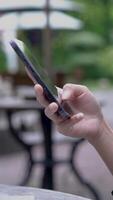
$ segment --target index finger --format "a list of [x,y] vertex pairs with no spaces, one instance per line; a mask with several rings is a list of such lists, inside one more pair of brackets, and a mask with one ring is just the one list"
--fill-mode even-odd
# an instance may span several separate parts
[[36,95],[36,97],[39,103],[44,107],[48,106],[49,104],[48,100],[46,100],[44,93],[44,91],[41,85],[37,84],[34,86],[34,87]]

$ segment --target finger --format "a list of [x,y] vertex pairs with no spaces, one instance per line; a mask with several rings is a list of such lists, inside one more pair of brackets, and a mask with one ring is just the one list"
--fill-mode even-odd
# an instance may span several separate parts
[[71,100],[72,101],[76,99],[74,98],[76,98],[84,94],[84,92],[85,94],[87,90],[88,92],[88,88],[84,86],[72,84],[66,84],[63,88],[62,96],[62,100]]
[[78,113],[72,117],[73,121],[74,121],[74,120],[78,122],[79,121],[84,118],[84,114],[80,112],[81,113]]
[[68,113],[72,115],[73,113],[73,111],[71,107],[66,101],[62,101],[62,95],[63,89],[60,88],[56,86],[56,87],[58,94],[58,101]]
[[50,104],[46,107],[45,112],[46,116],[50,119],[56,124],[57,124],[63,121],[64,120],[60,115],[59,116],[57,112],[58,108],[58,105],[57,104],[53,102],[53,103]]
[[39,103],[44,107],[48,106],[49,104],[49,103],[46,99],[44,95],[44,92],[42,86],[38,84],[37,83],[34,87],[36,95],[36,97]]
[[75,109],[72,108],[70,104],[66,101],[62,101],[61,104],[61,105],[65,110],[65,112],[66,110],[68,114],[69,113],[71,115],[75,114]]
[[77,113],[77,114],[72,116],[71,118],[66,121],[63,121],[59,124],[57,126],[59,132],[65,135],[74,136],[75,137],[77,135],[76,130],[76,125],[84,118],[84,114],[82,113]]

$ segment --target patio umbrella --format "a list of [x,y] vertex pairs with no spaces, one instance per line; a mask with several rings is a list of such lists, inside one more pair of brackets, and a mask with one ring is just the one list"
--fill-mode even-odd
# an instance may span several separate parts
[[[35,11],[40,10],[44,10],[46,6],[46,0],[24,0],[20,1],[16,0],[1,0],[0,3],[0,12],[9,12],[22,11],[22,10],[24,11],[37,10]],[[50,0],[49,3],[49,8],[53,10],[65,10],[69,11],[70,10],[81,11],[81,10],[83,6],[82,4],[73,2],[74,1],[66,0]]]
[[[15,13],[2,15],[0,18],[0,30],[15,30],[19,29],[23,30],[36,29],[43,29],[47,26],[47,22],[46,13],[43,11],[38,11],[37,13],[33,12],[21,13]],[[77,30],[82,28],[83,27],[83,23],[82,21],[68,15],[59,11],[51,11],[49,14],[49,27],[52,29],[60,29]]]
[[[79,4],[74,4],[74,2],[67,0],[35,0],[29,1],[25,0],[21,1],[15,0],[16,1],[11,0],[7,1],[5,0],[1,0],[0,9],[1,13],[4,12],[13,12],[15,13],[6,14],[2,15],[0,19],[0,30],[7,30],[8,34],[5,33],[4,42],[5,49],[7,52],[8,58],[11,53],[10,48],[9,51],[6,43],[7,39],[7,36],[9,40],[9,36],[10,34],[11,35],[11,31],[13,31],[12,35],[15,35],[14,31],[19,30],[17,29],[26,30],[35,29],[39,29],[43,30],[43,41],[44,59],[44,63],[45,65],[45,62],[48,69],[51,65],[51,61],[50,63],[51,58],[50,54],[51,50],[50,49],[51,43],[50,34],[50,30],[63,30],[61,29],[70,30],[77,30],[81,29],[83,26],[83,22],[70,16],[62,12],[58,11],[57,10],[80,10],[80,8]],[[42,10],[44,11],[33,12],[31,11],[34,10]],[[10,64],[11,68],[12,68],[14,64]],[[22,11],[20,12],[15,12],[17,11]],[[55,10],[57,11],[53,11],[51,10]],[[30,12],[27,11],[30,10]]]
[[[11,38],[16,37],[16,31],[19,30],[42,29],[41,30],[47,29],[46,28],[47,24],[47,20],[46,13],[43,11],[38,11],[37,13],[35,12],[29,12],[15,13],[5,14],[0,17],[0,31],[3,31],[3,46],[7,55],[7,59],[9,70],[14,72],[18,70],[17,63],[17,59],[16,61],[15,55],[12,49],[8,46],[8,42]],[[53,30],[64,30],[62,29],[69,30],[78,30],[82,28],[83,27],[83,23],[82,21],[68,15],[59,11],[51,11],[49,14],[49,28]],[[47,61],[45,61],[46,65],[47,67]],[[48,45],[48,50],[49,48],[49,43]],[[46,55],[48,54],[46,53],[45,53]],[[48,43],[50,42],[49,40]],[[12,61],[13,59],[13,63]]]

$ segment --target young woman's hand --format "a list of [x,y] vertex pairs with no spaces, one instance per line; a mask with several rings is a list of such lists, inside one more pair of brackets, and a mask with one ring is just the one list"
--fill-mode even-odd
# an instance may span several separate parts
[[66,102],[69,106],[73,112],[70,118],[66,120],[64,120],[57,114],[56,114],[58,107],[58,105],[54,102],[49,104],[45,97],[44,96],[43,89],[39,84],[35,85],[35,90],[37,99],[41,105],[45,108],[45,113],[47,116],[49,118],[56,124],[58,131],[65,135],[67,135],[73,137],[83,137],[90,140],[91,138],[98,137],[101,133],[101,125],[103,121],[103,116],[99,105],[92,93],[91,93],[87,87],[79,85],[72,84],[68,84],[64,85],[63,89],[60,89],[59,95],[59,100],[62,104],[62,102]]

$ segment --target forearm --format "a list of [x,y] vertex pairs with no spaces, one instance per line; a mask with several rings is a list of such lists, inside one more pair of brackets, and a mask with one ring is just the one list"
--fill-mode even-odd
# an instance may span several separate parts
[[109,125],[108,125],[106,121],[102,121],[104,122],[102,123],[100,131],[103,133],[101,134],[100,135],[100,136],[94,139],[94,138],[89,141],[95,148],[98,152],[103,160],[106,164],[113,175],[113,131]]

